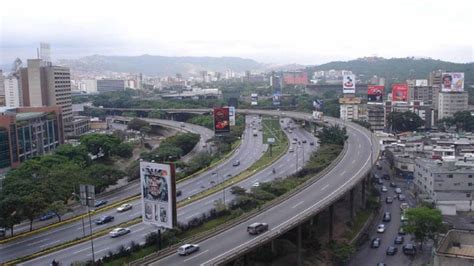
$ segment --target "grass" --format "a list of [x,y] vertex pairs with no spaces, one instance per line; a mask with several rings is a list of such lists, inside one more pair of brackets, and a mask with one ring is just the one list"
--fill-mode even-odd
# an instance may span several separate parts
[[353,222],[353,226],[349,230],[344,233],[344,237],[349,241],[350,241],[357,235],[364,225],[369,218],[371,214],[372,213],[368,210],[362,210],[356,214],[356,216]]

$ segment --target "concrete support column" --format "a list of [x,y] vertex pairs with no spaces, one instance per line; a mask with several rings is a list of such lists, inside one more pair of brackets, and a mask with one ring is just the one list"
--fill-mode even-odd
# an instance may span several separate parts
[[333,204],[329,206],[329,240],[333,240],[333,230],[334,214],[334,204]]
[[302,258],[301,254],[302,246],[302,225],[298,225],[297,230],[297,266],[301,266],[302,264]]
[[271,251],[274,255],[276,251],[275,249],[275,246],[274,239],[272,239],[271,242]]

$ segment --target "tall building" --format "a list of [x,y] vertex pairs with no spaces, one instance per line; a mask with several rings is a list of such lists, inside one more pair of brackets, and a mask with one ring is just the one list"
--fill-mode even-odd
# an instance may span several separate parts
[[12,108],[0,108],[0,169],[4,168],[17,167],[25,160],[51,152],[64,142],[61,108],[57,107],[34,107]]
[[8,107],[13,108],[18,107],[20,106],[19,87],[18,79],[14,76],[10,75],[4,78],[4,80],[3,85],[4,83],[5,106]]
[[385,127],[384,106],[380,104],[376,105],[377,104],[367,104],[367,111],[368,121],[370,125],[370,128],[375,131],[383,131]]
[[4,78],[2,70],[0,68],[0,106],[6,106],[6,101],[4,85]]
[[468,109],[468,92],[440,92],[438,98],[439,102],[438,103],[438,119],[442,119],[448,117],[452,117],[455,113],[460,111],[464,111]]
[[340,108],[340,118],[343,120],[356,120],[360,119],[359,115],[359,111],[361,102],[361,98],[355,97],[341,97],[343,98],[339,98]]
[[42,60],[43,65],[50,65],[52,61],[51,60],[51,53],[50,44],[48,43],[40,43],[40,46],[38,54],[38,58]]
[[97,80],[97,91],[100,93],[118,91],[124,91],[125,89],[125,81],[123,80],[107,79],[103,79],[101,80]]

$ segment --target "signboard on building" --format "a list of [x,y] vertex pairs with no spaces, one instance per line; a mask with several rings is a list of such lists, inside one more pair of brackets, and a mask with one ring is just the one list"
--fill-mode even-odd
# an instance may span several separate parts
[[142,218],[144,223],[166,228],[172,228],[176,223],[176,202],[174,169],[174,165],[162,164],[141,161],[140,164],[141,190],[142,196]]
[[354,94],[355,92],[355,75],[351,74],[347,74],[343,75],[343,93],[349,93]]
[[463,92],[464,90],[464,73],[442,73],[441,91],[444,92]]
[[368,85],[368,89],[367,93],[368,97],[368,102],[371,103],[379,103],[383,102],[384,90],[384,86],[374,85]]
[[276,93],[275,93],[272,98],[273,104],[275,106],[281,105],[280,104],[280,99],[281,95]]
[[258,94],[256,93],[252,93],[251,96],[251,105],[254,106],[258,105]]
[[324,100],[317,99],[313,101],[313,105],[312,103],[314,109],[318,111],[322,110],[324,102],[322,101]]
[[419,79],[415,80],[415,86],[418,87],[424,87],[428,86],[428,80],[426,79]]
[[214,128],[215,134],[224,133],[229,133],[230,131],[229,111],[229,107],[224,107],[222,108],[214,108]]
[[406,102],[408,99],[408,85],[406,84],[397,83],[392,85],[392,101],[399,101]]
[[235,107],[231,106],[229,108],[229,118],[230,126],[235,126],[236,124],[236,118]]

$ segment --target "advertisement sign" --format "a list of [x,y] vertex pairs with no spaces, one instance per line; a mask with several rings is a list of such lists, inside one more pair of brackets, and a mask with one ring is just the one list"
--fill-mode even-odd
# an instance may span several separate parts
[[174,174],[174,166],[167,164],[161,164],[141,161],[140,164],[141,190],[142,194],[142,212],[143,223],[150,224],[166,228],[172,228],[176,221],[175,183]]
[[351,74],[345,74],[347,75],[343,75],[343,93],[355,93],[355,75]]
[[230,132],[229,112],[229,108],[225,107],[223,108],[214,108],[214,128],[215,134],[222,133],[226,133]]
[[368,98],[368,102],[383,102],[384,90],[384,86],[374,85],[368,85],[368,93],[367,91]]
[[318,111],[322,110],[324,102],[322,101],[324,100],[317,99],[313,101],[313,108]]
[[231,106],[229,108],[229,118],[230,126],[235,126],[236,122],[235,111],[235,107]]
[[415,80],[415,86],[418,87],[423,87],[428,86],[428,80],[424,79],[419,79],[421,80],[416,79],[418,80]]
[[280,94],[276,94],[278,93],[274,94],[272,99],[273,101],[273,105],[276,106],[280,105]]
[[258,105],[258,94],[256,93],[252,93],[251,96],[251,105],[253,106]]
[[464,90],[464,73],[442,73],[442,77],[441,90],[443,92],[463,92]]
[[406,102],[408,99],[408,85],[406,84],[402,84],[398,83],[400,84],[393,84],[392,87],[392,101],[401,101]]

